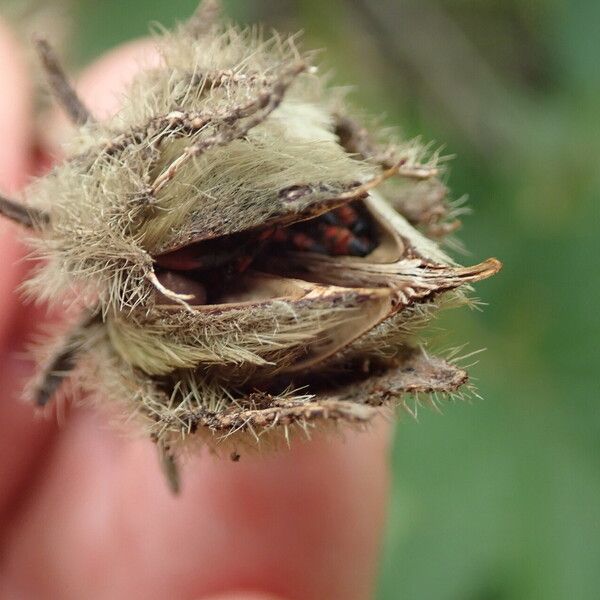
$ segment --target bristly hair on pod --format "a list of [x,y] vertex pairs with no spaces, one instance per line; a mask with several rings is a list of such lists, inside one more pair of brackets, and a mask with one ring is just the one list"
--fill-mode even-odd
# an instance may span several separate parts
[[495,274],[502,265],[494,258],[471,267],[460,267],[441,250],[439,242],[458,227],[458,211],[447,199],[438,157],[415,143],[399,143],[362,125],[336,91],[328,88],[309,54],[299,51],[296,37],[265,37],[257,29],[241,29],[221,21],[217,1],[205,0],[190,20],[158,38],[161,65],[141,72],[126,94],[122,109],[108,121],[96,121],[76,94],[47,41],[35,42],[52,92],[75,126],[64,160],[26,189],[24,203],[0,197],[0,213],[24,226],[39,267],[25,285],[28,294],[46,303],[76,298],[81,314],[71,329],[45,346],[39,374],[28,390],[37,406],[45,406],[66,383],[97,403],[115,405],[156,443],[171,489],[178,490],[177,457],[196,440],[216,450],[246,447],[323,425],[365,425],[387,407],[408,407],[408,397],[457,397],[468,383],[468,374],[450,361],[427,354],[417,334],[440,307],[468,303],[470,284]]

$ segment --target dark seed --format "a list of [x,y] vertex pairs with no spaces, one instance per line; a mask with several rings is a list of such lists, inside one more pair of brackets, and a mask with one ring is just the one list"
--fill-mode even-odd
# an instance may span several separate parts
[[353,256],[365,256],[372,251],[370,244],[363,240],[355,237],[353,237],[349,240],[348,247],[348,253]]

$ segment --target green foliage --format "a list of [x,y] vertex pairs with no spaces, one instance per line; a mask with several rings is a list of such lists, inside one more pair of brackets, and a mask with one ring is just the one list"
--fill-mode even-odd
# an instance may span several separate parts
[[[495,254],[505,262],[504,272],[478,288],[478,294],[489,305],[484,312],[451,313],[453,337],[440,337],[439,347],[450,347],[469,340],[469,349],[488,347],[474,371],[484,401],[447,407],[443,417],[424,411],[419,424],[406,420],[399,426],[394,455],[394,490],[379,593],[380,599],[419,598],[482,600],[594,598],[600,588],[600,499],[598,380],[597,376],[599,321],[593,299],[598,297],[597,245],[600,137],[600,71],[597,66],[600,5],[596,0],[575,0],[567,5],[555,0],[380,1],[369,3],[389,13],[386,21],[399,35],[389,37],[377,31],[358,0],[323,2],[319,0],[232,0],[225,5],[235,19],[262,20],[289,30],[306,29],[309,46],[328,48],[327,64],[335,67],[336,82],[356,84],[356,103],[386,114],[385,122],[402,125],[407,133],[444,143],[448,154],[457,154],[448,183],[457,197],[468,192],[473,213],[460,236],[476,258]],[[144,33],[149,19],[169,24],[192,11],[196,0],[167,3],[157,0],[81,1],[76,48],[81,64],[113,44]]]

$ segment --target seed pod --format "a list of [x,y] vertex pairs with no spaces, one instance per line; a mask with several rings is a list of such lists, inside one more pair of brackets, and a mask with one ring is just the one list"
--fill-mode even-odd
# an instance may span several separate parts
[[[456,394],[469,378],[463,369],[421,351],[412,330],[446,299],[465,302],[463,287],[496,273],[501,265],[495,258],[469,268],[459,267],[414,225],[418,225],[420,181],[440,186],[436,161],[418,162],[423,153],[413,145],[388,145],[381,151],[366,130],[346,114],[292,38],[263,39],[258,33],[211,21],[218,13],[215,1],[205,2],[191,21],[160,39],[163,66],[139,74],[117,117],[97,123],[74,94],[46,43],[37,42],[46,65],[50,65],[53,92],[77,125],[66,160],[27,189],[25,206],[2,199],[0,212],[31,229],[31,243],[41,265],[25,286],[34,297],[51,302],[77,291],[86,316],[50,351],[33,394],[39,406],[47,403],[66,377],[97,403],[116,402],[127,416],[134,415],[158,446],[171,487],[178,490],[175,457],[184,443],[195,437],[218,449],[228,439],[237,448],[250,441],[323,423],[365,424],[385,406],[406,406],[410,394]],[[392,178],[413,187],[410,203],[393,202],[381,183]],[[431,209],[430,191],[422,196],[423,213]]]

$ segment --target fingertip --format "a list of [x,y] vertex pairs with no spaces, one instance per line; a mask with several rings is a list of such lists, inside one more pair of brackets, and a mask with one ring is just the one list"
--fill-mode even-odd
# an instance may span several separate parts
[[[99,567],[110,573],[111,597],[228,599],[340,598],[358,600],[373,597],[389,484],[388,453],[391,425],[381,419],[366,433],[349,432],[343,441],[325,432],[304,443],[292,441],[292,447],[258,455],[244,454],[238,463],[203,453],[190,459],[183,470],[183,493],[178,497],[171,496],[161,478],[153,445],[148,440],[130,441],[111,432],[96,412],[82,411],[62,433],[52,464],[39,488],[34,510],[27,514],[9,545],[13,553],[12,575],[31,586],[42,585],[31,573],[53,572],[55,589],[91,590],[89,582],[76,575]],[[81,552],[81,526],[94,521],[86,539],[93,552]],[[59,538],[61,553],[53,551]],[[37,555],[31,556],[32,544]]]
[[[290,448],[254,453],[244,451],[238,463],[204,454],[190,459],[182,471],[183,491],[179,498],[169,498],[148,448],[138,447],[128,469],[127,498],[153,497],[154,502],[147,507],[153,522],[161,523],[147,542],[147,549],[171,548],[169,558],[177,567],[189,589],[217,589],[228,582],[241,588],[252,583],[286,596],[357,599],[371,597],[375,585],[382,533],[385,522],[390,481],[389,454],[393,427],[389,420],[378,418],[366,432],[345,431],[341,436],[326,430],[314,435],[311,440],[293,439]],[[160,558],[156,553],[148,562],[152,564]]]

